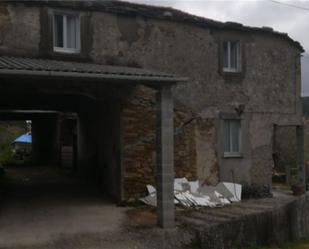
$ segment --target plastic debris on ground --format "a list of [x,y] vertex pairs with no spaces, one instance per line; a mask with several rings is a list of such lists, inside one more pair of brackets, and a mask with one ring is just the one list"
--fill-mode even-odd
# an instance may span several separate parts
[[[221,207],[232,203],[241,201],[241,196],[242,186],[239,184],[227,182],[221,182],[214,186],[201,185],[198,181],[189,181],[185,178],[176,178],[174,181],[174,203],[186,207]],[[156,191],[155,187],[151,185],[147,185],[148,195],[149,196],[139,199],[147,205],[157,207],[157,198]]]

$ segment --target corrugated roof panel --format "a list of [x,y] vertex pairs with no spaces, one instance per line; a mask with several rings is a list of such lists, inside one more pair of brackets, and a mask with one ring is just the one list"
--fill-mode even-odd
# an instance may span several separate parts
[[0,56],[0,74],[2,70],[15,70],[40,71],[69,73],[73,73],[100,75],[111,75],[114,77],[135,76],[139,78],[156,78],[166,79],[170,81],[180,79],[179,77],[169,74],[153,71],[137,68],[104,65],[88,63],[73,62],[54,60],[46,59],[28,58],[5,56]]

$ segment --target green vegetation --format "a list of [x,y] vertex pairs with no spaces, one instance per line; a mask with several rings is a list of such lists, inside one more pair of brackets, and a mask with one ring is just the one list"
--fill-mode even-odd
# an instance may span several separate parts
[[0,150],[2,150],[4,149],[14,141],[15,138],[27,132],[26,125],[24,121],[1,121],[0,124]]
[[0,204],[3,197],[8,179],[7,175],[5,173],[5,166],[14,162],[14,157],[13,159],[14,154],[13,150],[12,143],[17,137],[23,134],[27,131],[25,122],[23,121],[6,121],[8,122],[1,121],[0,124]]
[[[12,146],[12,142],[19,136],[23,134],[27,131],[26,124],[24,121],[1,121],[0,124],[0,167],[4,167],[4,166],[15,162],[13,158],[14,154]],[[5,171],[4,170],[0,168],[0,178],[1,176],[1,171]]]
[[14,155],[13,150],[11,146],[8,146],[4,148],[0,151],[0,168],[2,165],[2,167],[11,163],[14,161],[13,157]]

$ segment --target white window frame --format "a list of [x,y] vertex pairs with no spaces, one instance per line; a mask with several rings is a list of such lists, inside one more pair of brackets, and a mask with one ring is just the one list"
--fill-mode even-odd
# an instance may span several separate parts
[[[223,124],[224,126],[223,132],[224,146],[223,145],[224,151],[224,157],[241,157],[242,155],[242,121],[239,119],[225,119]],[[233,138],[231,130],[231,125],[229,125],[229,137],[230,135],[229,142],[230,142],[229,147],[229,151],[226,151],[225,148],[225,136],[226,136],[225,132],[225,128],[226,122],[234,122],[232,121],[236,122],[235,121],[239,122],[240,126],[238,137],[239,149],[238,151],[232,151],[232,140]]]
[[[53,48],[55,52],[66,53],[75,54],[80,53],[81,49],[81,45],[80,28],[81,28],[80,21],[80,16],[79,14],[66,12],[67,13],[61,12],[56,11],[54,12],[53,13]],[[68,48],[67,45],[67,17],[70,16],[74,16],[76,19],[77,30],[76,33],[76,43],[77,47],[75,48]],[[58,47],[56,46],[55,35],[56,30],[55,29],[55,15],[59,15],[63,16],[63,47]]]
[[[228,56],[227,54],[228,61],[228,65],[229,66],[225,67],[224,62],[224,58],[223,61],[223,71],[226,72],[230,72],[234,73],[242,71],[241,70],[241,57],[240,42],[238,41],[224,41],[223,44],[224,47],[224,43],[227,43],[227,50]],[[232,67],[231,64],[231,43],[236,43],[236,68]],[[224,50],[223,48],[223,58],[225,57]]]

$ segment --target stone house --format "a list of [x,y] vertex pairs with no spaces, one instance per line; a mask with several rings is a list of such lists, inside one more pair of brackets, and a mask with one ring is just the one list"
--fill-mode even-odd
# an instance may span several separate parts
[[[276,126],[297,126],[300,138],[302,133],[302,118],[300,92],[300,58],[303,48],[286,34],[277,32],[267,27],[255,28],[229,22],[224,23],[192,15],[169,8],[147,6],[117,1],[0,1],[0,109],[5,110],[25,109],[32,110],[48,110],[77,113],[77,158],[79,171],[86,175],[95,175],[110,195],[119,201],[132,196],[139,196],[144,193],[146,184],[155,184],[156,180],[162,202],[171,204],[164,212],[170,215],[172,211],[171,197],[173,176],[197,179],[206,184],[215,184],[219,181],[233,181],[251,186],[265,186],[271,190],[272,179],[274,130]],[[44,148],[45,157],[48,150],[50,160],[55,160],[59,137],[57,113],[47,117],[28,111],[33,121],[33,154],[40,154],[39,142],[43,136],[39,127],[49,125],[53,132],[47,134],[53,142],[49,148]],[[16,103],[9,102],[11,94],[22,94],[33,101],[26,103],[22,98]],[[164,210],[164,205],[158,209]]]

